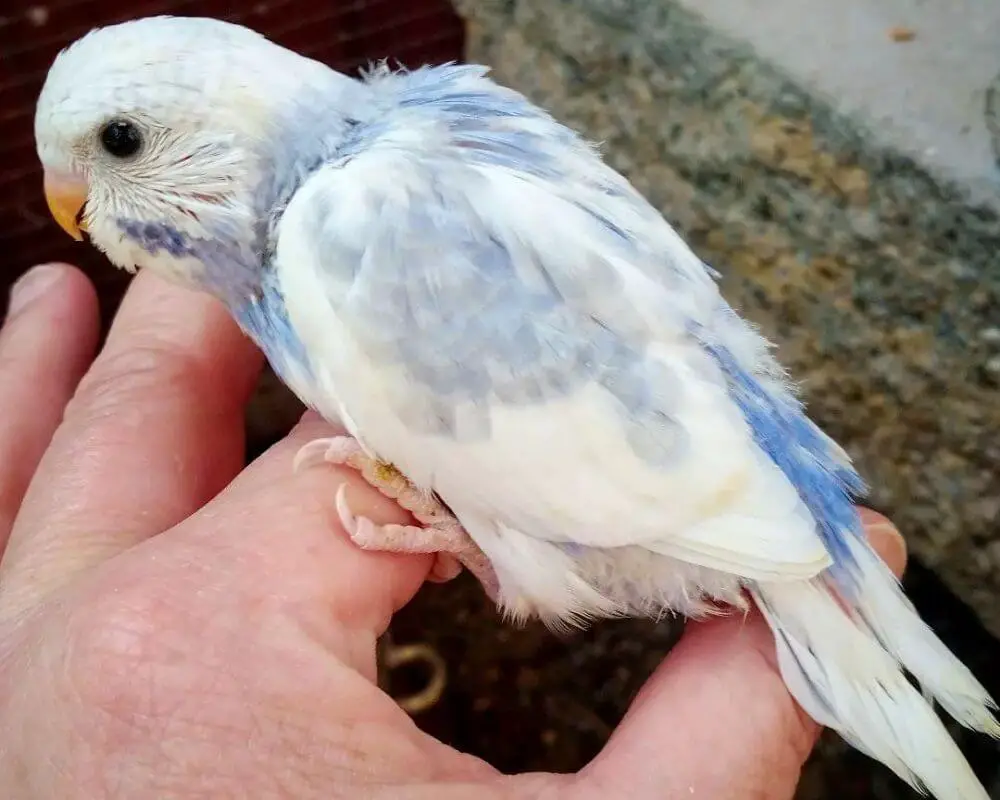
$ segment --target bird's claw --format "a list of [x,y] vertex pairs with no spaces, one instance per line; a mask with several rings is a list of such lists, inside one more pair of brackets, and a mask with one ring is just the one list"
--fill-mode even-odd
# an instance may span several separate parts
[[382,552],[435,554],[436,560],[427,578],[433,582],[446,582],[461,574],[462,565],[458,550],[464,550],[472,544],[466,545],[467,534],[456,521],[442,526],[433,525],[420,526],[393,524],[378,525],[367,517],[355,515],[350,508],[346,495],[348,485],[340,484],[335,499],[337,512],[340,522],[356,546],[362,549]]
[[377,524],[367,517],[354,515],[346,498],[347,484],[340,484],[335,499],[338,516],[344,529],[359,548],[374,551],[437,555],[428,577],[431,582],[445,582],[458,576],[464,566],[472,572],[492,599],[496,598],[497,586],[495,574],[485,556],[451,512],[432,494],[416,487],[392,465],[369,456],[355,438],[348,436],[336,436],[312,441],[303,446],[295,456],[293,467],[296,472],[321,463],[350,466],[360,472],[368,483],[411,513],[421,525]]
[[338,436],[312,440],[298,450],[293,461],[293,471],[297,473],[320,464],[327,463],[338,465],[347,465],[359,455],[364,455],[361,446],[354,438],[346,436]]

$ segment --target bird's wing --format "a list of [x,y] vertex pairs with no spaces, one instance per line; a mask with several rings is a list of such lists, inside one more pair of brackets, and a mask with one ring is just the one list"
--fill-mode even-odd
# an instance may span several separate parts
[[[775,458],[760,436],[786,438],[771,445],[799,449],[799,417],[786,424],[768,404],[786,390],[764,343],[726,306],[705,267],[657,212],[587,150],[562,166],[562,179],[529,168],[502,148],[514,139],[485,135],[460,141],[429,119],[407,118],[310,178],[289,205],[280,224],[276,268],[292,323],[308,350],[331,408],[375,452],[394,463],[416,483],[434,489],[465,523],[491,519],[504,528],[569,546],[614,547],[630,544],[741,575],[768,579],[812,577],[832,560],[813,515],[807,482],[837,471],[833,450]],[[819,487],[821,499],[842,487]]]

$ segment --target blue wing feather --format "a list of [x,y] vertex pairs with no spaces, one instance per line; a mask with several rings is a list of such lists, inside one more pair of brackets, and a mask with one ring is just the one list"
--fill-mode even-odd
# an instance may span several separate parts
[[819,534],[834,561],[833,575],[845,590],[850,590],[854,583],[849,569],[855,562],[846,538],[864,536],[854,499],[865,494],[867,488],[857,471],[835,458],[826,437],[806,415],[801,405],[790,395],[777,396],[766,390],[758,379],[734,357],[731,351],[723,345],[704,343],[705,348],[721,366],[728,379],[730,394],[751,426],[756,443],[782,471],[793,485],[816,521]]

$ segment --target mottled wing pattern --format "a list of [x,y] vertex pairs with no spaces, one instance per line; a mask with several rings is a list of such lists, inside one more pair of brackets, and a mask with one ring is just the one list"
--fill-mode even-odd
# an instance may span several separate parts
[[[733,410],[818,522],[819,536],[836,559],[846,555],[843,537],[856,534],[857,523],[849,492],[861,486],[841,451],[805,417],[762,339],[738,318],[719,295],[711,274],[656,211],[570,131],[515,94],[485,80],[479,67],[447,67],[373,78],[385,101],[396,105],[391,121],[360,128],[338,161],[322,172],[295,216],[300,229],[311,231],[313,257],[322,261],[330,304],[372,361],[401,369],[421,400],[399,404],[412,429],[461,441],[489,439],[495,407],[542,406],[597,384],[616,401],[621,435],[647,468],[670,469],[691,462],[690,435],[674,413],[682,381],[724,386]],[[719,412],[718,428],[741,425],[731,414]]]

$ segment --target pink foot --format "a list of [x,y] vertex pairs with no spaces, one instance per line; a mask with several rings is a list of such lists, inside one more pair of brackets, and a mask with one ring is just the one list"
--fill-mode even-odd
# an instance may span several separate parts
[[369,456],[352,436],[339,436],[315,440],[303,446],[295,456],[294,467],[295,471],[319,463],[346,465],[358,470],[368,483],[411,513],[420,525],[378,525],[368,518],[354,515],[346,499],[346,484],[341,484],[336,497],[337,510],[341,522],[354,543],[363,549],[401,553],[433,553],[437,555],[428,580],[443,582],[456,577],[464,566],[477,578],[490,598],[495,600],[498,586],[495,574],[488,560],[454,516],[432,493],[418,489],[393,466]]

